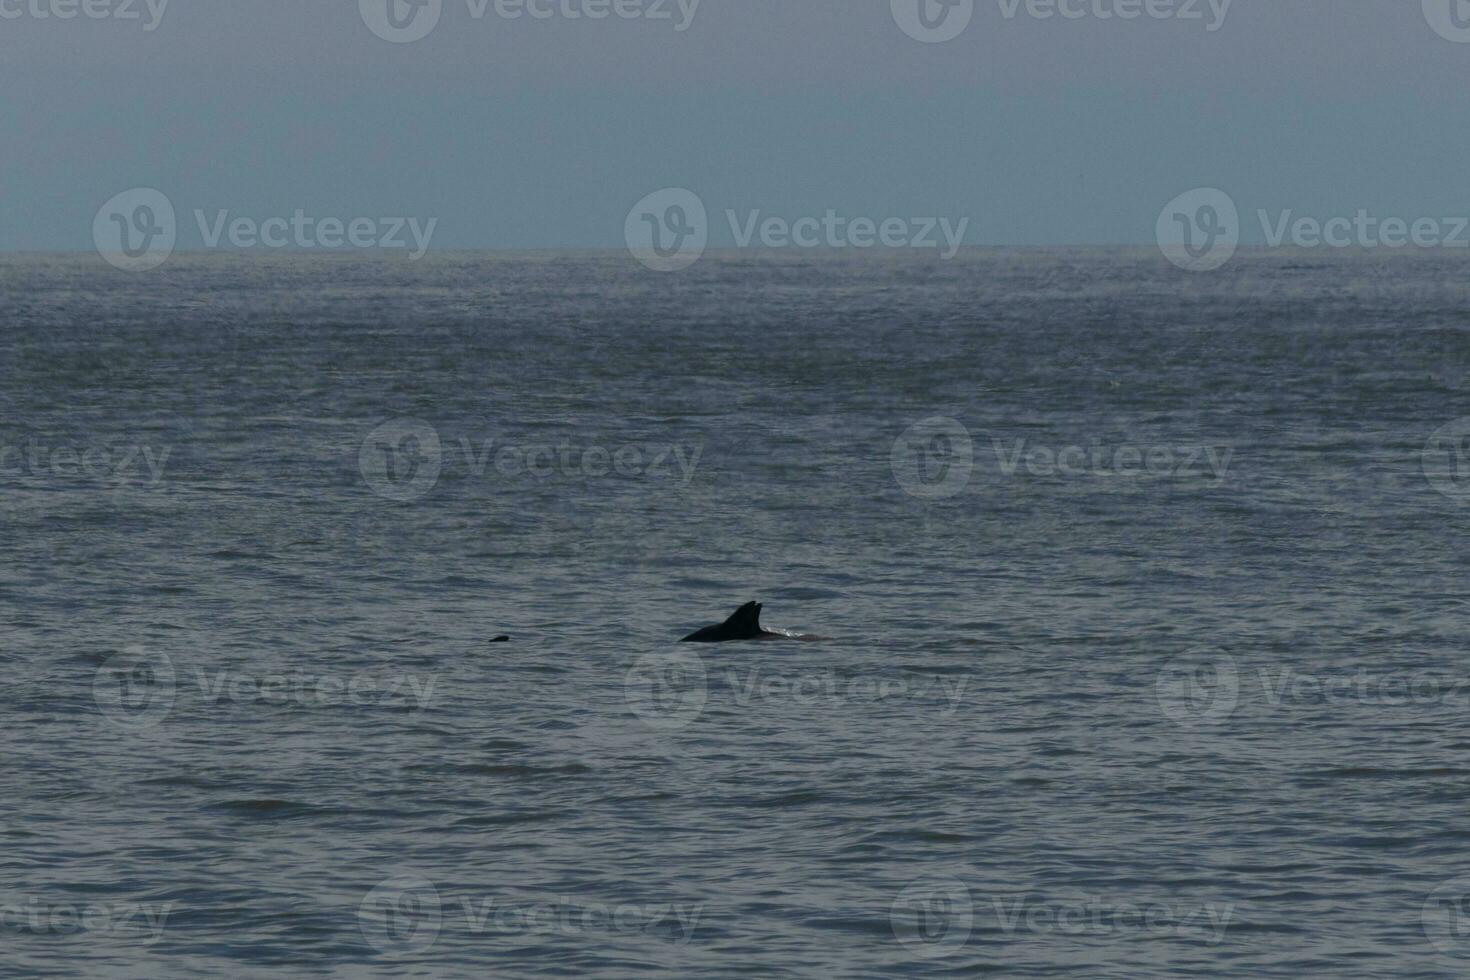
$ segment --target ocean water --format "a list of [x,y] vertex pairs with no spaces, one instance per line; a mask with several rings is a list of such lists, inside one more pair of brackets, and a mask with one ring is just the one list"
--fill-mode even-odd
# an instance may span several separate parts
[[[0,973],[19,976],[870,977],[1448,976],[1470,969],[1470,758],[1466,531],[1470,529],[1470,276],[1453,255],[1246,251],[1218,273],[1188,275],[1151,251],[970,251],[958,255],[713,254],[679,274],[649,274],[624,253],[442,254],[424,258],[178,256],[157,272],[127,275],[88,255],[0,258],[0,633],[6,676],[0,687]],[[754,598],[766,623],[826,640],[685,646],[673,641]]]

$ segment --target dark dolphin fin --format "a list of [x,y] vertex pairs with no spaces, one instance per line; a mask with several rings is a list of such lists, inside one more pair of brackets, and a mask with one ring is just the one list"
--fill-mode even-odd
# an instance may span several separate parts
[[740,607],[728,617],[721,627],[722,631],[726,631],[732,635],[739,635],[749,630],[752,622],[758,622],[759,610],[759,603],[749,602]]
[[759,619],[762,605],[752,601],[741,606],[722,623],[716,626],[707,626],[685,637],[683,641],[702,642],[720,642],[734,640],[753,639],[763,635]]
[[752,635],[756,635],[762,632],[760,621],[760,614],[763,608],[763,604],[753,602],[749,604],[750,610],[747,621],[747,628]]

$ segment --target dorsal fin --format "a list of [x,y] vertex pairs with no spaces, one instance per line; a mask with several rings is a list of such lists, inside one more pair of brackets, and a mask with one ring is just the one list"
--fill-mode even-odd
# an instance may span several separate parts
[[757,639],[762,637],[779,635],[765,632],[760,625],[760,614],[763,606],[759,603],[753,601],[746,603],[733,612],[723,623],[717,626],[707,626],[685,637],[682,642],[723,642],[729,640]]
[[752,601],[743,605],[733,612],[725,622],[724,626],[730,629],[743,631],[749,629],[753,622],[758,627],[760,605]]

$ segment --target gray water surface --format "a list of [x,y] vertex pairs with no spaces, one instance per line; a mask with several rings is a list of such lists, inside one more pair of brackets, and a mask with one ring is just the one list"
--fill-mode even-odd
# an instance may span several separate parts
[[[114,272],[93,255],[0,258],[0,636],[4,642],[0,971],[27,976],[1046,976],[1448,976],[1470,962],[1470,753],[1465,537],[1470,515],[1470,284],[1463,262],[1425,256],[1247,252],[1216,274],[1191,277],[1150,251],[971,251],[957,256],[709,255],[691,270],[657,277],[619,254],[443,254],[422,260],[181,255],[147,276]],[[828,640],[682,647],[672,641],[756,598],[768,623]]]

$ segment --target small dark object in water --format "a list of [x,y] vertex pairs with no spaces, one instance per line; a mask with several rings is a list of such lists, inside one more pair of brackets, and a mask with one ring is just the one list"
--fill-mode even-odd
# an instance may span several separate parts
[[496,637],[489,642],[493,643],[506,642],[510,642],[511,638],[505,635],[501,635]]
[[819,637],[763,629],[759,621],[762,604],[754,602],[748,602],[735,611],[724,623],[705,627],[683,638],[680,642],[721,642],[743,640],[793,639],[802,640],[815,640]]

